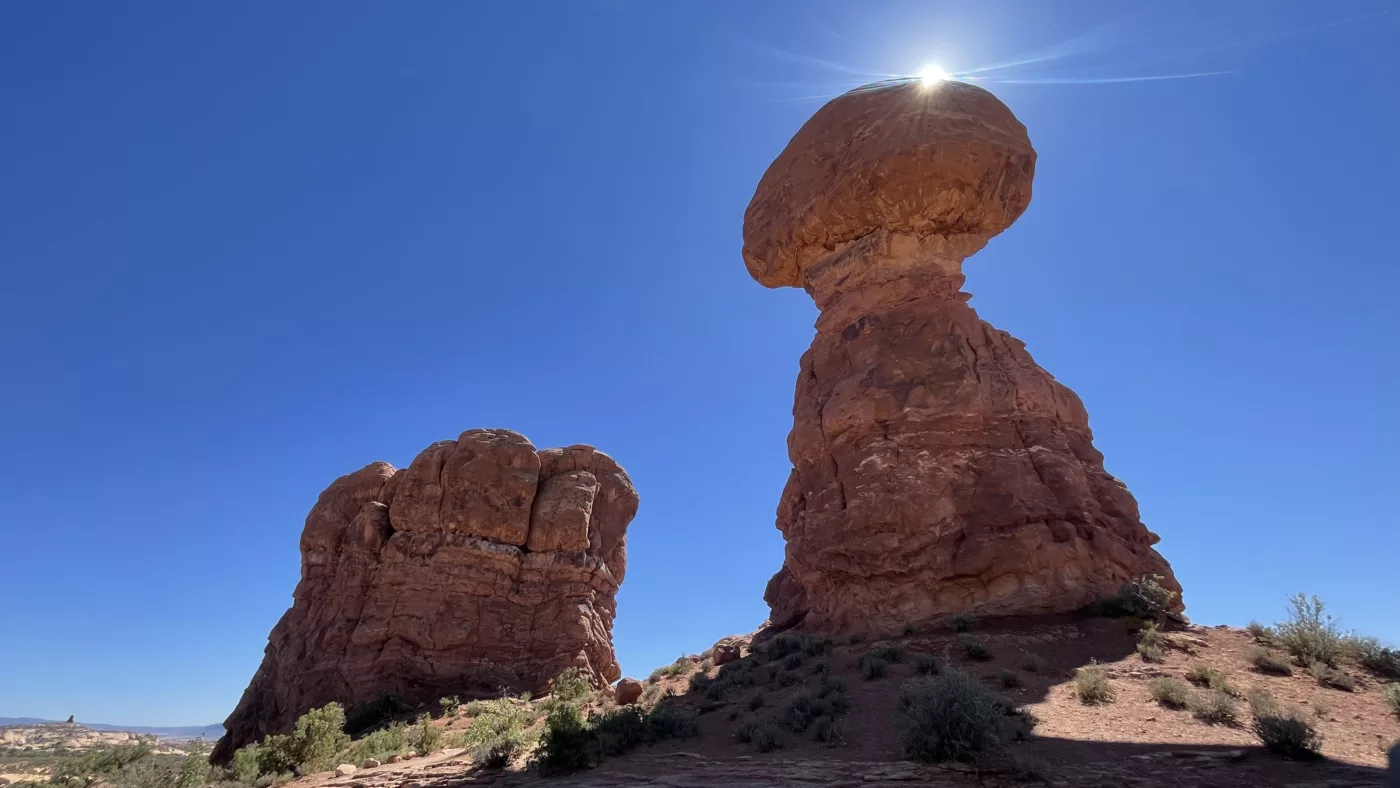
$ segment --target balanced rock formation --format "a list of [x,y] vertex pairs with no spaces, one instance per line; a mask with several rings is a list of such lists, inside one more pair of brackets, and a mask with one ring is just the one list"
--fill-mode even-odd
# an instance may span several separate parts
[[620,677],[611,640],[616,594],[625,572],[625,530],[638,508],[638,496],[624,470],[607,455],[585,445],[538,451],[523,435],[505,430],[474,429],[428,447],[403,471],[379,461],[334,481],[309,513],[301,538],[301,575],[292,606],[271,632],[264,659],[231,717],[213,758],[225,763],[236,749],[270,733],[287,732],[301,713],[334,700],[350,708],[391,694],[406,702],[435,701],[444,695],[512,689],[539,692],[565,668],[576,667],[599,689]]
[[745,215],[743,256],[749,273],[765,287],[803,286],[820,308],[813,345],[802,357],[788,446],[793,467],[776,516],[787,543],[785,561],[765,592],[776,627],[802,623],[819,631],[892,634],[911,624],[937,624],[959,613],[988,616],[1072,611],[1111,593],[1129,578],[1161,574],[1164,586],[1180,590],[1126,487],[1104,470],[1080,398],[1035,364],[1020,341],[980,320],[963,292],[962,262],[1019,217],[1028,206],[1036,156],[1023,126],[993,94],[969,84],[895,82],[866,87],[834,99],[805,124],[766,172]]

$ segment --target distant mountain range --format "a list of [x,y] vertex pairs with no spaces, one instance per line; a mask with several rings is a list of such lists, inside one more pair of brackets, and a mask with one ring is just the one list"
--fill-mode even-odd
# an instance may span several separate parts
[[[154,736],[161,738],[175,740],[188,740],[203,738],[212,742],[224,735],[224,727],[219,724],[200,726],[168,727],[126,726],[79,721],[75,723],[95,731],[122,732]],[[35,725],[62,722],[57,720],[49,720],[37,718],[18,718],[0,717],[0,727],[15,725]]]

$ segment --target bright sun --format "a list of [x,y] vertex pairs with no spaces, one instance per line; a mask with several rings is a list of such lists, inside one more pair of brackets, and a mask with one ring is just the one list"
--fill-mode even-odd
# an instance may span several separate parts
[[939,65],[931,63],[926,65],[919,71],[918,76],[919,80],[926,85],[930,85],[947,80],[949,76]]

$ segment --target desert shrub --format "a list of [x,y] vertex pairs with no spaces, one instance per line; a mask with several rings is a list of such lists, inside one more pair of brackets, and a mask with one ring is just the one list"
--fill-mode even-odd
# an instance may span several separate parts
[[808,645],[807,639],[800,635],[792,633],[784,633],[775,637],[768,646],[768,652],[774,658],[782,658],[794,653],[802,652]]
[[443,730],[431,724],[431,718],[426,712],[417,718],[416,723],[405,730],[405,740],[408,747],[422,755],[426,755],[441,748],[443,737]]
[[1253,688],[1245,694],[1252,716],[1256,717],[1276,715],[1279,711],[1280,707],[1277,701],[1271,693],[1261,688]]
[[916,633],[916,628],[912,625],[906,625],[903,629],[903,635],[906,637],[913,637]]
[[1179,680],[1170,678],[1154,678],[1147,681],[1147,687],[1151,696],[1156,702],[1165,707],[1177,709],[1186,708],[1192,695],[1192,690],[1189,685]]
[[332,768],[335,755],[350,743],[350,736],[345,733],[346,713],[340,704],[333,702],[300,715],[295,724],[293,737],[298,766],[313,771],[321,771]]
[[1130,617],[1155,622],[1165,621],[1178,596],[1177,592],[1169,590],[1161,585],[1164,578],[1160,576],[1147,576],[1124,583],[1113,596],[1101,600],[1095,607],[1097,614],[1117,618]]
[[1199,720],[1208,724],[1216,724],[1232,726],[1238,724],[1238,704],[1232,696],[1221,690],[1214,689],[1195,693],[1191,696],[1188,707],[1194,717]]
[[1071,682],[1075,696],[1084,704],[1089,705],[1108,703],[1114,699],[1116,692],[1103,668],[1095,665],[1090,665],[1077,670]]
[[1321,661],[1314,661],[1307,665],[1306,672],[1314,678],[1322,686],[1348,692],[1355,691],[1358,682],[1352,677],[1344,672]]
[[750,722],[740,727],[736,733],[736,738],[743,743],[750,744],[760,752],[765,753],[783,747],[781,734],[777,728],[769,723]]
[[829,705],[809,692],[802,690],[793,694],[783,711],[781,719],[782,723],[795,732],[800,733],[806,730],[814,719],[830,712]]
[[825,674],[831,671],[831,661],[824,659],[814,663],[812,672],[818,674]]
[[209,781],[212,769],[209,762],[210,746],[202,739],[196,739],[188,743],[175,783],[175,788],[201,788]]
[[910,679],[901,687],[898,706],[905,756],[914,760],[935,762],[968,760],[979,754],[1000,751],[1016,734],[1016,722],[1006,712],[1006,702],[992,694],[976,679],[962,672],[950,670],[934,677]]
[[991,661],[994,657],[985,642],[979,638],[965,636],[961,636],[958,641],[964,656],[968,659],[976,661]]
[[136,744],[94,749],[61,758],[50,769],[50,783],[71,788],[87,788],[102,783],[114,784],[129,783],[134,775],[149,773],[153,752],[151,745],[144,742]]
[[443,716],[448,717],[454,717],[459,713],[461,706],[461,701],[459,697],[455,696],[446,696],[439,699],[439,705]]
[[901,662],[905,653],[903,648],[890,644],[878,644],[870,647],[866,653],[869,656],[884,660],[890,663],[896,663]]
[[1275,628],[1278,643],[1302,663],[1319,662],[1332,665],[1343,650],[1343,638],[1339,624],[1331,615],[1325,612],[1325,604],[1316,596],[1309,597],[1299,592],[1290,599],[1290,612],[1287,620],[1276,624]]
[[795,670],[801,667],[803,663],[803,654],[800,652],[790,654],[784,658],[783,667],[786,670]]
[[826,653],[829,649],[831,644],[831,640],[825,637],[814,635],[810,635],[803,638],[803,653],[812,656],[818,656]]
[[711,679],[707,674],[700,672],[691,673],[688,683],[688,689],[692,692],[704,692],[711,683]]
[[1256,671],[1265,674],[1283,676],[1290,676],[1294,673],[1288,661],[1267,648],[1255,647],[1248,652],[1247,658]]
[[1159,647],[1145,643],[1139,642],[1135,648],[1139,656],[1144,662],[1160,664],[1165,662],[1165,652]]
[[1400,717],[1400,683],[1390,683],[1381,687],[1381,695],[1383,700],[1392,712],[1398,717]]
[[229,766],[233,779],[239,783],[252,784],[260,774],[260,761],[259,744],[249,744],[235,751]]
[[1254,733],[1268,750],[1287,757],[1302,760],[1313,760],[1321,758],[1321,736],[1306,718],[1300,710],[1295,709],[1285,712],[1275,711],[1275,713],[1255,717],[1251,727]]
[[1374,674],[1383,678],[1400,679],[1400,649],[1385,648],[1376,638],[1351,635],[1345,639],[1344,649],[1363,667]]
[[466,705],[465,712],[472,717],[470,725],[457,743],[471,751],[474,759],[490,768],[502,768],[534,743],[533,738],[525,732],[532,722],[532,713],[525,701],[508,697],[494,700],[475,701]]
[[693,716],[677,708],[667,705],[661,705],[651,711],[647,716],[648,731],[652,740],[657,741],[672,739],[688,739],[699,735],[699,725]]
[[1015,670],[1006,669],[999,672],[998,679],[1003,688],[1014,688],[1022,686],[1019,674]]
[[813,725],[813,738],[817,741],[825,743],[833,746],[844,741],[844,731],[840,721],[828,716],[824,716],[816,719]]
[[360,705],[346,713],[344,731],[353,736],[380,726],[396,717],[407,713],[411,708],[397,696],[392,694],[381,694],[373,700]]
[[749,710],[755,711],[764,706],[766,702],[766,698],[763,692],[758,692],[749,699],[748,706]]
[[1169,647],[1169,639],[1167,635],[1159,629],[1153,623],[1149,622],[1139,633],[1138,642],[1139,646],[1146,646],[1160,650],[1164,650]]
[[1274,643],[1276,641],[1277,635],[1273,628],[1263,625],[1256,621],[1252,621],[1247,625],[1246,629],[1256,642],[1267,645]]
[[963,633],[970,631],[975,624],[975,618],[967,614],[958,614],[952,618],[950,624],[954,632]]
[[818,697],[827,698],[833,695],[845,695],[847,691],[847,686],[845,681],[840,677],[833,674],[829,674],[822,677],[818,689]]
[[401,723],[392,723],[387,727],[376,730],[351,743],[348,747],[336,755],[336,762],[346,762],[358,765],[367,759],[373,758],[382,762],[392,755],[400,753],[407,749],[405,732],[407,728]]
[[592,688],[584,674],[577,667],[570,667],[561,672],[550,684],[549,693],[550,698],[562,703],[583,703],[592,693]]
[[1224,673],[1216,669],[1205,666],[1197,665],[1192,667],[1185,673],[1187,681],[1204,688],[1219,690],[1235,697],[1241,697],[1242,693],[1232,684],[1228,680]]
[[628,706],[590,717],[589,724],[598,740],[601,753],[605,755],[619,755],[640,744],[652,741],[647,713],[634,706]]
[[602,755],[596,738],[587,727],[578,707],[566,704],[559,704],[552,709],[546,718],[539,748],[534,756],[541,771],[547,774],[561,774],[574,772],[589,767]]
[[888,673],[889,663],[885,660],[868,654],[864,654],[859,661],[859,666],[862,677],[867,680],[873,680],[884,677]]
[[919,654],[914,661],[914,669],[917,674],[922,675],[933,675],[941,672],[942,666],[938,657],[931,654]]
[[802,679],[798,674],[792,673],[782,673],[778,679],[778,684],[782,687],[789,687],[801,683]]
[[682,656],[672,663],[668,665],[657,668],[648,676],[648,681],[653,683],[665,678],[670,678],[685,675],[693,671],[696,666],[688,657]]

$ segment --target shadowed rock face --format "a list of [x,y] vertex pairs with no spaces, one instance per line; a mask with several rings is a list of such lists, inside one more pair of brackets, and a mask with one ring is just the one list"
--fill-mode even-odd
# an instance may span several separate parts
[[564,668],[577,667],[599,688],[620,676],[611,640],[616,593],[625,573],[625,531],[639,503],[628,475],[610,457],[586,445],[537,451],[524,436],[506,430],[477,430],[431,445],[401,471],[379,461],[331,483],[308,515],[301,539],[302,573],[291,607],[272,631],[263,661],[226,727],[213,757],[223,763],[238,748],[271,733],[288,731],[299,714],[334,700],[350,708],[390,693],[410,702],[510,688],[538,693]]
[[1112,592],[1126,579],[1155,573],[1180,590],[1126,487],[1103,469],[1080,398],[1035,364],[1022,342],[980,320],[963,292],[962,262],[1018,218],[1029,204],[1036,156],[1022,124],[992,93],[954,81],[934,86],[898,82],[859,90],[834,99],[807,122],[765,174],[745,215],[743,256],[751,276],[768,287],[801,286],[821,309],[812,346],[801,359],[788,452],[794,467],[780,501],[776,523],[787,541],[785,562],[765,592],[776,626],[800,623],[823,631],[893,635],[909,624],[937,624],[959,613],[990,616],[1072,611]]

